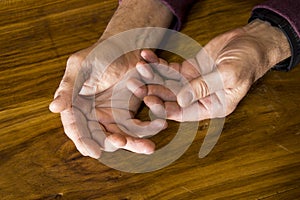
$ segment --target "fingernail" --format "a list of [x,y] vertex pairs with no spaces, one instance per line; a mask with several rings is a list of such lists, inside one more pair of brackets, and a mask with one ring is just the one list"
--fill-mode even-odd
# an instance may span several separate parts
[[190,91],[186,91],[182,93],[181,92],[179,93],[177,98],[178,104],[182,107],[186,107],[190,105],[193,101],[193,95]]

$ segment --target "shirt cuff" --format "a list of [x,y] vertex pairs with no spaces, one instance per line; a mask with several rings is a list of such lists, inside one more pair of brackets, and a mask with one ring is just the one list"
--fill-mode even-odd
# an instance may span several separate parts
[[174,15],[174,19],[170,27],[171,28],[178,31],[179,30],[182,28],[182,25],[185,18],[190,8],[196,1],[197,0],[161,0],[161,2],[165,4],[170,10],[173,14]]

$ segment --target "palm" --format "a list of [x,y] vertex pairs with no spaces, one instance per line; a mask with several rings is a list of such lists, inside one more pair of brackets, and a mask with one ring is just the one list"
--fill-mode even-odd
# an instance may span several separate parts
[[[70,58],[71,66],[73,62],[77,63],[72,65],[79,65],[80,69],[76,69],[86,74],[84,78],[84,83],[81,83],[82,87],[80,93],[86,95],[93,95],[104,91],[112,87],[122,79],[127,72],[135,68],[136,63],[141,59],[138,52],[132,52],[124,54],[118,58],[113,52],[111,57],[109,53],[114,51],[119,52],[116,47],[111,46],[111,49],[104,52],[102,50],[101,42],[100,45],[96,45],[92,47],[79,52],[79,56],[74,59]],[[80,78],[80,72],[79,75]]]
[[[143,83],[148,84],[147,89],[143,94],[147,93],[145,97],[138,93],[134,93],[137,97],[143,98],[146,103],[154,114],[162,118],[165,118],[177,121],[196,121],[210,118],[223,117],[231,113],[247,92],[251,84],[251,74],[238,83],[234,79],[232,82],[236,84],[231,83],[230,76],[226,77],[222,77],[225,75],[232,75],[229,73],[239,74],[249,67],[246,63],[239,64],[239,58],[243,57],[244,50],[235,51],[240,55],[232,55],[221,52],[224,51],[229,53],[233,52],[223,47],[238,49],[234,45],[236,44],[233,39],[231,42],[225,43],[216,51],[211,52],[214,63],[216,63],[215,67],[207,66],[204,62],[203,66],[197,66],[193,60],[186,61],[181,64],[175,63],[168,64],[165,60],[159,59],[151,52],[144,53],[144,58],[152,63],[150,69],[148,65],[144,65],[142,71],[148,71],[148,73],[152,73],[152,80],[148,80],[145,75],[141,74]],[[209,85],[204,84],[204,87],[201,88],[203,97],[184,107],[180,106],[178,102],[178,98],[182,90],[182,86],[187,89],[191,87],[191,85],[196,80],[196,84],[201,84],[198,82],[203,82],[203,78]],[[210,43],[211,46],[217,46],[220,42],[218,38]],[[212,77],[205,78],[206,74],[209,74],[213,73],[213,78],[209,80]],[[153,82],[153,80],[163,80],[164,81],[157,82]],[[182,95],[184,101],[187,95]],[[229,74],[223,73],[228,70]],[[155,73],[151,69],[155,68]],[[170,86],[170,81],[172,82],[171,87]],[[189,82],[191,84],[185,84]],[[222,73],[219,72],[221,69]],[[222,81],[227,79],[227,81]]]
[[[73,141],[79,151],[84,155],[99,159],[102,150],[107,151],[114,151],[120,148],[126,149],[138,153],[152,153],[155,147],[154,143],[147,139],[139,138],[155,134],[167,126],[163,120],[158,120],[151,122],[142,122],[134,117],[141,103],[139,99],[132,97],[130,93],[126,88],[126,83],[125,75],[137,75],[134,71],[135,65],[139,58],[136,53],[129,53],[122,56],[111,63],[106,60],[101,60],[100,52],[94,51],[95,46],[81,51],[71,56],[68,61],[66,71],[60,85],[55,94],[55,98],[50,107],[51,111],[61,114],[61,118],[66,135]],[[108,68],[104,67],[109,63]]]
[[[93,157],[99,157],[100,150],[109,151],[114,151],[120,148],[126,149],[138,153],[152,153],[155,145],[150,140],[141,138],[144,137],[148,137],[157,133],[166,126],[165,121],[160,119],[149,122],[150,121],[144,122],[134,118],[142,101],[132,95],[130,91],[126,87],[126,82],[129,77],[134,77],[138,76],[134,69],[124,75],[123,78],[118,83],[107,89],[94,95],[77,95],[73,100],[72,112],[62,113],[63,120],[65,129],[69,127],[71,130],[67,131],[68,135],[73,141],[77,141],[77,149],[84,155],[89,155]],[[75,123],[77,125],[69,126],[71,125]]]

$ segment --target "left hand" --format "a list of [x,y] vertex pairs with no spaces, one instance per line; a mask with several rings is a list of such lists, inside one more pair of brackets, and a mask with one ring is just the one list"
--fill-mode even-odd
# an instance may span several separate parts
[[[159,85],[154,82],[146,87],[142,87],[143,93],[132,90],[136,95],[144,99],[144,101],[154,114],[159,116],[178,121],[194,121],[203,120],[209,118],[215,118],[224,117],[232,113],[240,101],[246,94],[253,83],[267,72],[272,67],[279,62],[290,56],[290,48],[286,37],[280,30],[263,21],[256,20],[242,28],[236,29],[223,34],[213,39],[199,52],[194,60],[186,61],[181,64],[177,63],[168,63],[162,59],[158,59],[156,55],[149,51],[143,51],[142,56],[156,70],[152,70],[147,64],[139,63],[139,72],[145,81],[151,83],[151,79],[159,79],[156,77],[164,77],[164,83],[170,82],[168,80],[177,81],[177,88],[182,83],[184,79],[188,81],[183,87],[172,92],[161,85]],[[198,62],[200,66],[195,65]]]

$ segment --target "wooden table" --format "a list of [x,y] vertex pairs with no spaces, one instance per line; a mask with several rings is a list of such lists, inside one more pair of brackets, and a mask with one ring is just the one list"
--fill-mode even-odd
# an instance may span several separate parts
[[[52,0],[37,1],[33,0],[1,0],[0,5],[0,156],[0,199],[115,199],[126,200],[155,199],[295,199],[300,196],[300,65],[289,73],[271,71],[255,84],[233,114],[227,117],[221,137],[212,152],[203,159],[198,159],[198,152],[206,133],[208,121],[200,122],[196,139],[183,156],[167,167],[153,172],[136,174],[123,172],[112,169],[93,159],[81,156],[72,143],[64,134],[59,115],[50,113],[48,106],[64,72],[66,61],[69,55],[94,43],[100,36],[118,4],[116,0],[101,1],[97,0],[70,0],[66,1]],[[190,13],[182,31],[203,45],[215,36],[225,31],[244,25],[248,20],[252,7],[261,1],[206,0],[195,4]],[[166,136],[156,136],[155,141],[159,143],[159,139]],[[170,133],[177,123],[171,123]]]

